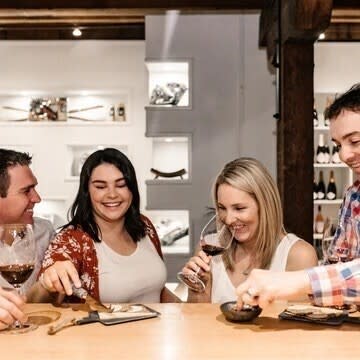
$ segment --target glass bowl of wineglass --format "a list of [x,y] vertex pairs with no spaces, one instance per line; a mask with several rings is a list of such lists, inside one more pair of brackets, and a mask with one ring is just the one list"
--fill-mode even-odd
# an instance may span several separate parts
[[350,261],[360,256],[360,221],[354,218],[346,217],[340,221],[335,218],[327,219],[326,218],[322,240],[323,264],[330,264]]
[[[21,288],[23,284],[30,276],[34,270],[36,257],[36,249],[34,236],[32,226],[28,224],[0,224],[0,274],[13,288],[6,289],[13,292],[14,288],[21,295]],[[31,324],[22,324],[16,321],[10,330],[19,330],[19,332],[24,332],[24,328],[29,330],[32,328]]]
[[[219,219],[217,215],[214,215],[210,220],[204,227],[201,232],[200,237],[200,246],[203,251],[209,256],[216,256],[222,254],[225,250],[229,248],[232,242],[234,236],[234,232]],[[199,276],[200,267],[195,273],[191,273],[179,272],[177,275],[178,280],[184,284],[189,288],[194,291],[199,292],[203,292],[205,289],[205,285]]]

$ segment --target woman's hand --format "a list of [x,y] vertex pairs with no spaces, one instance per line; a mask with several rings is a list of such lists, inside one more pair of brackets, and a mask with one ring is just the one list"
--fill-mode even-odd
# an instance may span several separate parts
[[206,286],[210,278],[210,270],[211,270],[210,266],[211,256],[206,255],[205,251],[200,250],[197,255],[196,255],[189,259],[189,261],[187,262],[182,270],[183,273],[192,274],[197,274],[197,276],[199,276]]
[[16,291],[6,290],[0,287],[0,330],[4,329],[13,324],[17,320],[23,323],[27,320],[27,316],[24,314],[23,309],[25,304],[24,300]]
[[73,283],[77,288],[81,287],[81,282],[77,271],[74,265],[71,261],[67,260],[68,261],[58,261],[44,271],[39,280],[41,284],[47,291],[52,292],[58,292],[69,296],[73,294],[72,287]]

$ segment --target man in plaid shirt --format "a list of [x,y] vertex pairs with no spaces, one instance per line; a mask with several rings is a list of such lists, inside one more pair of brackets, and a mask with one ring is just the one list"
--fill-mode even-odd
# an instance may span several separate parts
[[[308,294],[314,304],[322,306],[340,305],[354,303],[360,306],[360,179],[360,82],[335,100],[325,111],[324,117],[330,119],[330,132],[332,139],[339,147],[340,159],[352,169],[356,177],[356,181],[346,192],[339,214],[339,223],[332,246],[332,251],[338,254],[339,260],[343,259],[342,254],[346,254],[346,260],[356,259],[348,262],[320,266],[302,271],[288,272],[272,272],[268,270],[253,270],[246,281],[237,288],[238,300],[238,306],[242,307],[243,303],[265,307],[276,299],[283,299],[292,300]],[[350,218],[354,227],[345,226]]]

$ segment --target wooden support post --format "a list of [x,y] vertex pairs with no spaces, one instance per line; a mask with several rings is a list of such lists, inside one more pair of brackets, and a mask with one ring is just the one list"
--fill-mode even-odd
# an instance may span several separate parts
[[284,211],[284,220],[286,231],[292,231],[312,244],[313,238],[313,169],[314,147],[313,122],[313,107],[314,89],[313,85],[314,53],[313,45],[319,34],[329,26],[333,0],[269,0],[262,14],[260,34],[260,44],[268,47],[268,60],[274,64],[273,55],[276,51],[276,43],[279,44],[279,73],[279,119],[277,129],[277,165],[278,183]]

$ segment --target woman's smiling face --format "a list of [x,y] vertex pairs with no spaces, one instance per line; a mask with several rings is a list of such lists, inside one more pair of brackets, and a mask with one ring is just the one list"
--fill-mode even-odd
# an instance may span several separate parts
[[114,165],[108,163],[104,163],[94,168],[89,181],[89,192],[93,210],[94,216],[97,222],[100,219],[110,222],[118,221],[122,219],[131,205],[133,196],[131,192],[128,188],[122,172]]
[[217,209],[220,219],[230,228],[234,230],[235,239],[239,242],[243,243],[251,241],[255,239],[259,225],[259,209],[256,200],[246,192],[227,184],[220,184],[217,190]]

